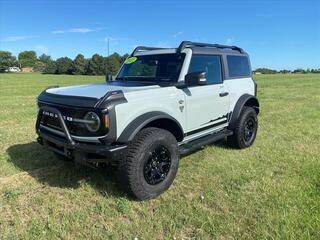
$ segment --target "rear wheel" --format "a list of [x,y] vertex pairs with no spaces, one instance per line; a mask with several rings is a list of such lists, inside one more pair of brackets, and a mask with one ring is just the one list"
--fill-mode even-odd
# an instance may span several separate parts
[[178,145],[174,136],[169,132],[165,130],[157,128],[147,128],[140,131],[128,147],[126,155],[122,161],[120,161],[118,173],[118,180],[121,185],[124,188],[136,198],[140,200],[155,198],[170,187],[176,175],[178,167],[179,159]]
[[252,145],[256,137],[258,126],[258,121],[256,111],[251,107],[244,107],[237,121],[234,129],[232,129],[234,133],[232,134],[234,135],[229,136],[227,140],[228,144],[232,147],[239,148],[239,149],[246,148]]

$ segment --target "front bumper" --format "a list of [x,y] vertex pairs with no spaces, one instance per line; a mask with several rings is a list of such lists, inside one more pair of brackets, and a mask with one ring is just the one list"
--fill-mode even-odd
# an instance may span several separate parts
[[[111,144],[103,144],[81,143],[74,140],[70,134],[60,111],[55,108],[44,106],[39,108],[39,112],[36,124],[36,131],[38,135],[38,143],[44,146],[48,149],[56,153],[67,157],[73,159],[77,162],[84,165],[96,163],[108,163],[113,165],[117,164],[118,160],[122,157],[127,145]],[[42,116],[43,111],[49,111],[53,113],[57,114],[61,127],[64,133],[64,137],[54,135],[42,128],[40,124]]]

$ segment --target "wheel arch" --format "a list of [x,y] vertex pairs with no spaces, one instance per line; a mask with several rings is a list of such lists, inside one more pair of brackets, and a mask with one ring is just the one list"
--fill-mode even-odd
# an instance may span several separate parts
[[256,110],[257,116],[259,113],[259,109],[260,105],[258,100],[255,96],[247,94],[243,94],[238,100],[234,108],[230,119],[228,128],[231,129],[233,129],[237,120],[238,119],[243,108],[243,107],[248,106],[254,108],[255,112]]
[[183,129],[178,121],[173,117],[163,112],[156,111],[154,112],[149,112],[142,115],[141,115],[135,119],[129,124],[127,126],[120,135],[117,140],[117,142],[128,142],[132,141],[136,134],[143,129],[147,127],[155,127],[164,129],[170,132],[174,135],[178,142],[182,141],[184,136],[183,131]]

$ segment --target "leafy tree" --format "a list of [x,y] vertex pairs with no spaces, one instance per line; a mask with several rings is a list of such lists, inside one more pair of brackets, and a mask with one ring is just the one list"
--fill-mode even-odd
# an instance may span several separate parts
[[86,71],[88,67],[88,60],[84,58],[85,57],[81,54],[78,54],[74,60],[72,66],[72,71],[71,69],[72,74],[77,75],[82,75],[86,74]]
[[34,71],[37,72],[44,72],[47,64],[46,64],[41,61],[37,61],[34,66]]
[[304,69],[300,68],[296,69],[292,72],[295,73],[306,73],[306,71]]
[[118,71],[120,67],[121,57],[118,53],[115,53],[111,55],[105,59],[106,63],[106,69],[107,71],[112,73],[112,75],[115,75]]
[[[94,54],[90,59],[86,59],[82,54],[78,54],[73,61],[69,57],[64,57],[60,58],[55,61],[51,59],[50,55],[43,54],[38,57],[34,51],[24,51],[18,54],[19,63],[16,59],[10,52],[0,51],[0,72],[3,72],[9,68],[7,67],[15,66],[30,67],[34,67],[34,71],[42,72],[49,74],[67,74],[82,75],[86,74],[95,75],[104,75],[106,71],[110,72],[114,75],[118,72],[119,68],[128,57],[128,54],[120,55],[118,53],[114,53],[108,57],[104,57],[98,54]],[[314,70],[315,72],[318,70]]]
[[4,72],[10,67],[17,65],[16,57],[11,54],[10,52],[6,51],[0,51],[0,72]]
[[120,57],[120,64],[121,66],[124,62],[129,56],[128,54],[124,54],[124,55]]
[[37,60],[37,56],[35,51],[24,51],[20,53],[19,53],[18,57],[19,63],[20,63],[22,67],[33,67],[35,64]]
[[55,61],[51,61],[47,63],[45,69],[44,68],[44,73],[49,74],[55,74],[57,71],[57,66]]
[[102,56],[98,54],[94,54],[90,60],[89,61],[87,70],[87,74],[92,75],[104,75],[106,70],[105,62],[103,57]]
[[290,70],[282,69],[284,70],[280,70],[279,73],[288,74],[286,73],[291,73],[291,71]]
[[278,72],[275,70],[270,69],[266,68],[259,68],[254,71],[255,72],[259,72],[263,74],[274,74]]
[[50,63],[48,62],[52,61],[51,56],[44,54],[43,54],[39,56],[38,59],[39,61],[45,64]]
[[58,58],[56,61],[56,68],[57,66],[56,73],[59,74],[71,74],[73,61],[71,61],[73,60],[67,57],[61,57],[63,58]]

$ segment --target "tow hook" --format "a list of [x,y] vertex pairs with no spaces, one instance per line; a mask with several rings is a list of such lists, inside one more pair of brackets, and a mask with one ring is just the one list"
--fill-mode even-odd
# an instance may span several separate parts
[[71,157],[72,155],[71,151],[70,150],[66,150],[65,152],[68,157]]
[[38,136],[37,141],[40,145],[43,145],[43,139],[40,137],[39,138]]

